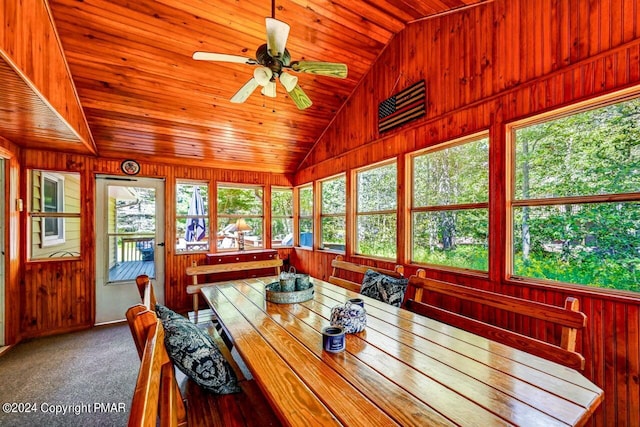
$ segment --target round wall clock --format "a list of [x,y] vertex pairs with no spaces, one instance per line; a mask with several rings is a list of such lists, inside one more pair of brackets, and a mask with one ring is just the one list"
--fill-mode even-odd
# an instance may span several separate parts
[[121,164],[121,168],[122,172],[128,175],[135,175],[139,173],[140,169],[140,165],[134,160],[124,160]]

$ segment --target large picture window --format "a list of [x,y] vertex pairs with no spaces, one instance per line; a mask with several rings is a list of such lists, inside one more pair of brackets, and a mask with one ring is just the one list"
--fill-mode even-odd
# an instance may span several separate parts
[[264,201],[264,191],[262,187],[254,186],[245,186],[237,184],[219,184],[217,190],[217,246],[219,250],[236,250],[241,249],[243,244],[245,249],[257,249],[263,247]]
[[397,164],[393,162],[361,170],[356,173],[357,196],[356,217],[356,238],[355,253],[361,255],[396,259],[397,249]]
[[512,144],[511,263],[511,275],[525,278],[542,279],[605,288],[640,292],[640,99],[636,98],[559,117],[514,125],[511,130]]
[[205,251],[209,251],[209,234],[210,228],[208,212],[209,212],[209,188],[207,183],[183,182],[178,182],[176,186],[176,252]]
[[272,247],[293,246],[293,189],[289,188],[284,188],[272,187],[271,192],[271,223]]
[[411,262],[482,271],[488,271],[488,155],[489,141],[487,136],[478,136],[443,144],[412,156]]
[[313,185],[305,185],[307,186],[300,187],[298,191],[298,220],[299,246],[304,247],[313,247]]
[[321,231],[321,249],[330,250],[334,250],[344,252],[345,248],[346,220],[346,181],[345,174],[341,176],[321,181],[321,211],[320,215]]

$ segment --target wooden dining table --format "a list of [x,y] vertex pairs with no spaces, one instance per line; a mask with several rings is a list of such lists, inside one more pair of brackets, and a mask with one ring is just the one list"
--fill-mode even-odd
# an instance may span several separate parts
[[[312,299],[300,303],[280,304],[266,301],[265,286],[274,281],[275,277],[229,281],[202,288],[202,292],[238,354],[284,424],[303,427],[333,425],[358,426],[415,426],[448,425],[491,426],[497,425],[548,426],[583,425],[603,400],[603,391],[577,371],[394,306],[352,292],[312,277],[314,292]],[[323,351],[322,329],[328,326],[332,308],[343,304],[352,297],[363,297],[367,320],[365,331],[346,335],[346,351],[334,353]]]

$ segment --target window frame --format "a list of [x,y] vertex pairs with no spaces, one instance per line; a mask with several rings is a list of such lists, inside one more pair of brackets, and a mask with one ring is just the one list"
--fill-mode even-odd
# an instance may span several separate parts
[[[293,187],[277,186],[271,186],[270,191],[271,203],[270,201],[271,211],[270,223],[271,231],[271,242],[272,248],[290,248],[294,246],[295,241],[296,229],[294,220],[295,216],[295,204],[294,189]],[[293,236],[290,245],[276,244],[275,246],[273,243],[273,228],[274,220],[279,220],[290,220],[292,224]],[[274,192],[282,192],[284,191],[290,191],[291,195],[292,210],[291,215],[287,216],[279,215],[274,215],[273,200],[273,196]]]
[[514,208],[521,207],[555,206],[561,204],[582,204],[616,202],[640,202],[640,192],[634,193],[603,194],[588,196],[569,196],[516,200],[515,194],[516,188],[516,140],[515,133],[519,129],[560,119],[604,107],[640,98],[640,89],[636,86],[579,102],[519,120],[513,121],[505,124],[505,163],[506,167],[505,180],[505,223],[504,270],[502,274],[506,283],[518,285],[537,285],[557,289],[567,289],[603,295],[614,295],[626,297],[637,297],[638,293],[631,291],[591,286],[583,284],[559,281],[548,279],[524,276],[514,274],[514,241],[513,237],[514,227]]
[[[241,219],[259,219],[262,225],[262,234],[260,235],[261,245],[253,247],[253,249],[265,249],[266,238],[265,221],[265,207],[267,191],[266,190],[266,185],[259,185],[228,182],[217,182],[215,189],[215,235],[221,230],[218,229],[220,218],[227,218],[236,220]],[[220,188],[251,189],[260,189],[262,192],[262,197],[261,214],[220,214],[217,201]],[[217,239],[216,239],[215,252],[231,252],[239,250],[235,247],[231,248],[217,248]],[[245,250],[248,250],[246,244],[246,237],[245,240]]]
[[[176,255],[181,255],[201,252],[206,253],[211,250],[212,230],[211,211],[210,207],[211,203],[211,186],[209,181],[203,181],[183,179],[177,179],[175,183],[175,192],[174,207],[176,231],[177,231],[177,226],[178,220],[184,218],[188,222],[189,218],[200,218],[204,219],[208,227],[208,235],[206,239],[206,248],[202,249],[197,249],[191,250],[187,249],[183,250],[178,250],[176,241],[174,248]],[[178,214],[177,209],[177,204],[178,186],[181,185],[190,185],[195,187],[206,186],[208,193],[209,203],[205,205],[205,211],[208,212],[204,215],[198,215]],[[176,238],[178,238],[176,233]]]
[[[353,249],[352,251],[355,256],[383,260],[392,260],[396,263],[400,255],[398,251],[399,227],[399,207],[400,199],[398,191],[398,184],[402,179],[399,175],[399,162],[397,157],[393,158],[352,170],[353,190]],[[395,209],[390,209],[375,211],[365,211],[361,212],[358,201],[359,183],[358,175],[371,170],[385,167],[394,164],[396,169],[396,185],[395,194],[396,196]],[[395,253],[395,257],[391,258],[377,255],[359,253],[358,226],[360,216],[373,216],[375,215],[395,215],[396,219],[396,224]]]
[[[408,233],[406,237],[407,247],[405,248],[408,264],[438,270],[469,274],[482,277],[488,277],[491,269],[490,254],[491,250],[489,236],[487,240],[487,271],[448,265],[428,263],[414,260],[413,250],[414,246],[413,218],[415,213],[423,213],[447,211],[469,211],[481,209],[487,209],[487,219],[488,237],[491,233],[491,201],[490,180],[492,164],[490,155],[492,140],[489,130],[484,130],[479,132],[445,141],[423,149],[406,154],[407,182],[407,205],[406,228]],[[488,172],[487,193],[487,202],[464,203],[445,205],[421,206],[416,208],[414,191],[415,173],[415,158],[435,152],[478,141],[486,138],[488,142],[487,157]]]
[[[347,230],[347,184],[348,186],[346,172],[344,172],[336,175],[318,180],[319,186],[318,204],[319,208],[319,225],[318,223],[319,232],[318,249],[322,251],[342,254],[346,254]],[[344,179],[345,190],[343,211],[340,213],[325,213],[323,210],[323,196],[325,183],[339,180]],[[345,226],[343,231],[345,236],[344,244],[345,246],[344,250],[329,248],[325,248],[323,221],[326,218],[343,218]]]
[[[309,183],[295,187],[294,197],[295,205],[294,209],[295,211],[295,226],[294,224],[295,231],[294,246],[304,249],[312,250],[314,249],[315,229],[316,228],[314,219],[315,203],[314,181]],[[300,241],[300,235],[301,233],[300,224],[302,220],[307,220],[311,222],[311,231],[312,237],[311,242],[311,246],[302,245]],[[309,215],[302,215],[300,205],[301,201],[300,192],[308,189],[311,191],[311,211]]]

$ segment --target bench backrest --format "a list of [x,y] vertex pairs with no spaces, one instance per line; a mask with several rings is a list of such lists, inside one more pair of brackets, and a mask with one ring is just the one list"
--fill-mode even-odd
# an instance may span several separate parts
[[132,401],[128,425],[132,427],[135,426],[156,427],[159,418],[161,426],[171,426],[186,425],[187,416],[183,401],[176,381],[174,367],[169,357],[164,344],[164,329],[161,322],[154,313],[141,304],[128,308],[126,316],[136,347],[141,358],[141,364]]
[[[586,327],[587,318],[585,314],[579,311],[579,301],[571,296],[566,299],[564,307],[560,307],[483,290],[423,277],[425,272],[419,270],[418,275],[411,276],[409,280],[409,288],[415,290],[415,297],[406,301],[406,308],[412,311],[519,349],[576,369],[584,370],[585,358],[575,351],[577,330]],[[433,305],[423,301],[424,291],[435,293],[529,317],[550,322],[562,326],[561,344],[558,346],[486,323],[471,318]]]
[[192,275],[193,285],[198,285],[198,276],[203,275],[227,272],[250,270],[269,268],[274,268],[276,275],[280,274],[281,267],[283,266],[283,260],[278,258],[275,259],[261,260],[231,263],[207,265],[194,265],[186,268],[186,274],[191,277]]
[[403,278],[404,267],[400,265],[396,265],[395,270],[390,270],[362,265],[344,261],[343,255],[339,255],[332,261],[331,265],[333,269],[331,275],[328,280],[331,283],[337,285],[355,292],[360,292],[361,287],[361,283],[341,277],[339,277],[341,271],[346,271],[359,274],[363,276],[368,269],[397,278]]

